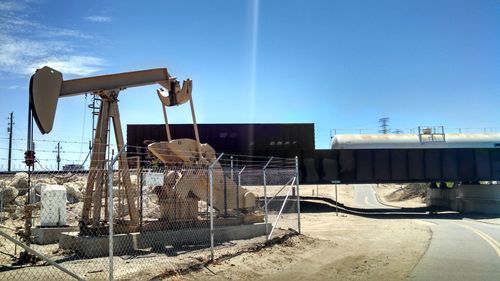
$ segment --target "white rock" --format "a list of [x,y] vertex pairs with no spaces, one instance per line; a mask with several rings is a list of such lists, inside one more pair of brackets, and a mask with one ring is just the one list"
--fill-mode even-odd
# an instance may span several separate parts
[[11,219],[14,220],[21,218],[24,216],[24,207],[22,206],[17,206],[14,210],[10,215],[11,215]]
[[20,196],[25,195],[28,191],[28,174],[24,172],[20,172],[22,173],[16,173],[14,177],[14,178],[10,184],[11,186],[15,187],[18,191]]
[[37,178],[32,180],[32,183],[35,184],[57,184],[57,180],[51,177],[45,177],[43,178]]
[[26,196],[18,196],[13,202],[15,205],[20,206],[24,206],[26,201]]
[[66,189],[66,193],[68,202],[71,204],[73,204],[79,202],[83,199],[83,194],[79,191],[80,187],[80,185],[75,182],[68,182],[63,184],[63,185]]
[[15,199],[18,195],[18,189],[13,186],[3,186],[5,187],[0,187],[0,201],[3,205],[4,206],[14,201]]
[[2,222],[10,218],[10,214],[7,212],[0,212],[0,219]]

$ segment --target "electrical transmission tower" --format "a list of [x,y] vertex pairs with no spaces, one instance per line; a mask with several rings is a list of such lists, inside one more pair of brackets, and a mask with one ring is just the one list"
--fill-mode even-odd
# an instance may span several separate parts
[[8,158],[8,170],[10,173],[11,169],[12,151],[12,145],[13,127],[14,123],[13,122],[13,112],[11,112],[8,118],[9,121],[7,131],[9,135],[9,139]]
[[401,134],[404,132],[400,129],[397,129],[392,132],[395,134]]
[[389,132],[389,128],[388,123],[389,123],[389,119],[388,117],[384,117],[379,119],[379,124],[380,122],[379,129],[380,127],[379,133],[386,134],[390,133]]

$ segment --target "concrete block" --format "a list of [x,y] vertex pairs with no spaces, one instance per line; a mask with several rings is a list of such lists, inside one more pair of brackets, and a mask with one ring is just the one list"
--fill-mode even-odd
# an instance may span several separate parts
[[34,236],[34,243],[43,245],[50,244],[58,243],[61,233],[66,232],[78,231],[78,226],[67,226],[63,227],[35,227],[31,229],[32,233],[32,236]]

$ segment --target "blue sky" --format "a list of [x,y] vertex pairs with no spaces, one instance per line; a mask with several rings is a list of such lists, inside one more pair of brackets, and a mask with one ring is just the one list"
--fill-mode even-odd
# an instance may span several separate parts
[[[180,79],[192,78],[194,82],[194,98],[198,121],[202,123],[283,122],[313,122],[316,126],[316,147],[328,148],[331,128],[346,128],[350,134],[357,128],[366,128],[375,133],[379,117],[390,117],[390,128],[406,130],[422,125],[443,125],[450,128],[465,127],[471,128],[500,127],[498,109],[500,102],[500,1],[424,1],[241,1],[0,1],[0,117],[6,118],[11,110],[15,116],[14,145],[16,159],[22,158],[26,138],[27,90],[30,76],[38,66],[48,65],[61,71],[66,79],[85,76],[167,66],[170,73]],[[38,155],[48,166],[52,165],[54,141],[63,140],[64,159],[67,163],[84,158],[88,148],[77,143],[90,140],[91,121],[84,96],[63,99],[59,103],[53,133],[43,136],[36,134]],[[153,86],[126,90],[121,93],[120,106],[123,123],[163,123],[160,105]],[[0,128],[0,169],[6,168],[7,120],[2,118]],[[169,116],[173,123],[190,123],[189,106],[172,109]]]

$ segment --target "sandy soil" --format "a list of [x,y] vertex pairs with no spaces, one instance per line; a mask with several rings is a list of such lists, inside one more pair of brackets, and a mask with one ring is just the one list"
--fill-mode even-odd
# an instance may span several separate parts
[[[401,188],[401,184],[383,184],[377,185],[373,184],[372,186],[376,193],[380,202],[389,206],[413,208],[422,207],[426,206],[424,198],[416,198],[400,201],[396,201],[390,200],[386,197],[393,192]],[[301,196],[314,196],[331,198],[335,200],[335,185],[331,184],[327,185],[300,185],[300,192]],[[338,202],[350,207],[356,207],[354,200],[355,191],[354,189],[355,185],[338,184],[337,187],[337,194]],[[288,189],[287,187],[281,190],[282,186],[267,186],[267,190],[268,196],[272,196],[276,194],[280,196],[285,196]],[[246,186],[245,188],[254,193],[260,196],[264,194],[262,186]]]
[[427,226],[420,224],[413,220],[374,219],[342,214],[338,217],[333,213],[310,213],[302,215],[302,223],[303,235],[295,237],[286,243],[267,248],[255,253],[246,253],[183,276],[187,280],[403,280],[416,264],[425,251],[432,235]]
[[[209,244],[200,246],[174,248],[168,246],[164,249],[142,249],[138,252],[114,257],[114,280],[148,280],[157,279],[166,272],[173,273],[193,267],[200,267],[209,260],[210,254]],[[34,249],[57,261],[64,267],[89,280],[106,280],[108,276],[108,268],[109,262],[108,257],[101,257],[89,259],[80,257],[73,260],[68,258],[73,253],[59,249],[57,244],[45,245],[39,245],[31,244]],[[0,254],[0,280],[25,280],[30,279],[37,280],[41,279],[52,280],[73,280],[66,274],[51,266],[47,266],[44,261],[37,262],[35,266],[29,264],[23,267],[11,266],[12,261],[8,256]],[[229,256],[235,256],[248,251],[254,252],[265,244],[265,236],[260,236],[251,239],[230,241],[217,244],[214,250],[214,256],[216,260]],[[13,249],[6,248],[14,245],[0,238],[0,250],[13,253]],[[277,236],[281,237],[291,231],[276,229],[274,237]],[[175,279],[177,275],[168,274]]]
[[[217,259],[222,261],[183,275],[174,275],[164,279],[179,280],[403,280],[422,256],[429,242],[431,235],[428,227],[413,220],[399,219],[378,219],[331,213],[307,213],[302,215],[302,225],[303,235],[293,237],[283,243],[255,251],[264,242],[263,237],[229,242],[218,245],[215,251]],[[209,251],[205,249],[183,250],[165,253],[153,252],[136,257],[119,256],[115,257],[115,278],[129,280],[158,280],[161,273],[177,268],[185,268],[194,264],[199,266],[208,259]],[[107,277],[107,257],[69,261],[63,263],[65,267],[80,273],[91,280],[101,280]],[[6,278],[12,280],[23,279],[27,276],[35,276],[53,279],[65,280],[70,278],[52,267],[39,266],[0,273],[0,279]],[[55,248],[50,251],[53,258],[64,257]],[[39,249],[53,246],[37,246]],[[283,216],[296,216],[291,213]],[[228,256],[233,258],[220,259]]]
[[[182,276],[176,275],[169,279],[206,280],[226,280],[231,279],[246,280],[402,280],[408,274],[424,252],[431,236],[427,226],[421,225],[412,220],[395,220],[366,218],[348,215],[335,216],[335,213],[302,213],[302,225],[303,235],[294,237],[284,243],[256,251],[252,251],[264,241],[264,237],[257,237],[253,239],[228,242],[217,246],[216,257],[235,256],[220,262]],[[202,249],[182,249],[173,251],[144,253],[137,257],[115,257],[115,279],[140,280],[147,280],[174,268],[183,268],[206,261],[209,253],[206,247]],[[107,258],[103,258],[70,260],[63,262],[64,266],[82,274],[92,280],[106,279]],[[36,276],[47,279],[64,279],[68,277],[52,267],[40,266],[0,272],[0,279],[17,279],[13,276]],[[335,185],[300,185],[301,195],[328,197],[335,199]],[[353,206],[354,190],[353,185],[337,185],[338,201],[348,206]],[[65,258],[67,254],[57,250],[57,246],[36,246],[36,249],[48,254],[53,259]],[[282,186],[268,186],[268,195],[285,196],[287,188],[278,193]],[[295,224],[296,214],[285,214],[281,221]],[[247,187],[259,195],[263,195],[263,187]],[[70,213],[80,214],[78,203]],[[379,192],[391,192],[389,188],[375,189]],[[0,248],[12,246],[1,241]],[[8,264],[8,260],[2,260],[2,264]],[[284,222],[281,227],[287,227]]]
[[[300,196],[309,196],[328,197],[335,200],[335,185],[329,184],[331,185],[300,185]],[[338,184],[337,187],[337,193],[338,201],[343,204],[349,206],[353,206],[354,190],[354,185],[348,185]],[[286,195],[287,187],[278,193],[278,192],[283,186],[267,186],[267,190],[268,196],[272,196],[278,194],[278,196],[282,196]],[[245,188],[254,193],[260,196],[263,196],[263,186],[245,186]]]
[[401,201],[394,201],[387,198],[389,194],[393,193],[393,192],[402,188],[402,185],[398,184],[381,184],[379,185],[373,185],[373,189],[374,189],[378,197],[378,199],[381,203],[392,206],[405,208],[413,208],[424,207],[426,206],[425,199],[421,198],[415,198],[407,200]]

